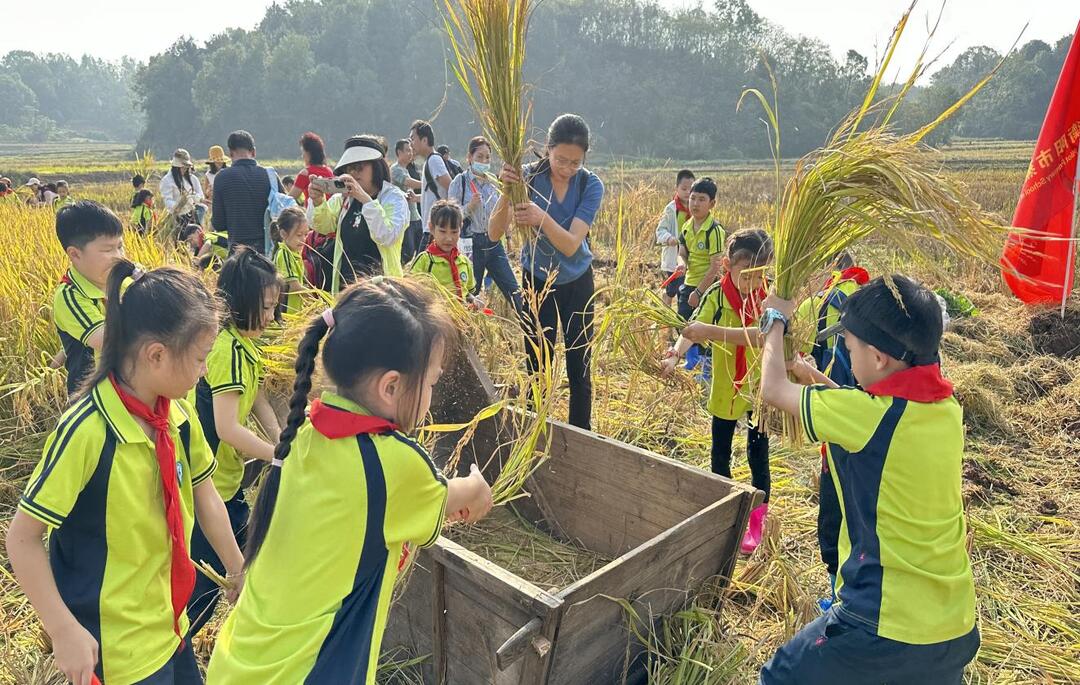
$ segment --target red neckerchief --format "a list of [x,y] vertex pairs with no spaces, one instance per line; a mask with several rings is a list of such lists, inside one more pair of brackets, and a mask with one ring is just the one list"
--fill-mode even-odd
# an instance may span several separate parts
[[877,396],[890,396],[921,403],[929,403],[941,401],[953,395],[954,389],[952,384],[941,375],[940,364],[929,364],[927,365],[913,366],[895,373],[864,389],[867,393]]
[[433,242],[428,245],[427,251],[430,255],[447,259],[449,263],[453,281],[460,298],[464,299],[462,284],[460,275],[456,261],[459,254],[457,247],[455,247],[449,252],[444,251]]
[[184,613],[195,583],[195,569],[188,553],[178,482],[175,445],[170,434],[168,421],[170,402],[168,398],[158,397],[153,411],[137,398],[127,393],[117,382],[114,376],[110,373],[109,380],[126,410],[134,416],[148,423],[155,433],[155,449],[161,480],[167,527],[171,544],[171,567],[170,572],[171,596],[174,618],[174,632],[182,639],[179,618]]
[[196,249],[196,254],[200,251],[205,243],[205,234],[203,230],[199,230],[197,234],[198,236],[198,246]]
[[320,398],[312,402],[309,418],[314,429],[324,436],[330,439],[336,439],[356,436],[362,434],[379,434],[399,429],[397,425],[381,417],[358,414],[347,410],[337,408],[323,403]]
[[674,200],[677,218],[680,213],[684,214],[684,216],[688,217],[690,216],[690,212],[688,208],[682,201],[677,193],[674,197]]
[[860,267],[851,267],[840,272],[839,276],[839,280],[835,280],[835,274],[828,279],[824,286],[824,290],[828,290],[833,284],[847,281],[853,281],[860,286],[865,285],[870,279],[869,273],[864,269]]
[[[753,293],[744,301],[743,296],[731,278],[730,273],[726,273],[721,282],[722,291],[725,298],[738,315],[743,326],[751,326],[760,315],[760,305],[767,295],[763,287]],[[746,350],[744,345],[737,345],[735,349],[736,373],[734,384],[736,391],[740,390],[744,382],[747,372]]]
[[60,283],[67,285],[74,285],[69,273],[65,273],[62,277]]

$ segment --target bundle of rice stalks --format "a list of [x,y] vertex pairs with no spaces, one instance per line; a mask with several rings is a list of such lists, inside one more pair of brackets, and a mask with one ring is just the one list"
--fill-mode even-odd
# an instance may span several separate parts
[[[445,10],[444,25],[452,47],[454,72],[473,108],[485,134],[498,157],[513,168],[521,168],[525,149],[532,103],[525,100],[527,88],[523,78],[527,31],[535,0],[442,0]],[[502,190],[514,205],[527,201],[525,184],[515,184]]]
[[[914,261],[924,261],[926,239],[942,243],[953,253],[989,263],[997,263],[1005,229],[966,194],[962,185],[942,172],[941,160],[922,144],[923,139],[986,85],[993,71],[933,121],[913,133],[899,134],[890,127],[891,120],[909,91],[924,72],[928,42],[909,77],[897,93],[878,101],[879,89],[912,12],[910,7],[894,30],[883,59],[860,106],[840,124],[824,146],[799,160],[776,205],[772,231],[775,255],[775,292],[782,298],[794,300],[819,273],[825,272],[838,252],[871,235]],[[738,104],[751,95],[761,103],[773,133],[771,142],[779,190],[780,134],[776,111],[758,89],[747,89]],[[788,353],[803,346],[805,340],[788,341]],[[793,422],[785,423],[788,436],[797,436]]]

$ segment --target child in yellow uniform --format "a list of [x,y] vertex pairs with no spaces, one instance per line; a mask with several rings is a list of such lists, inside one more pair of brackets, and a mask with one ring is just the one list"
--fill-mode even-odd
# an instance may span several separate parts
[[447,200],[438,200],[430,210],[429,229],[432,240],[425,251],[420,253],[410,266],[411,273],[427,273],[432,275],[442,286],[455,293],[464,301],[472,302],[474,298],[471,294],[475,286],[471,261],[469,257],[459,252],[458,247],[463,220],[463,215],[460,208],[455,202]]
[[[210,480],[216,465],[192,406],[182,399],[198,380],[215,337],[220,313],[217,303],[196,277],[169,267],[143,273],[130,262],[121,259],[108,277],[104,343],[96,372],[46,442],[42,459],[27,484],[7,536],[7,549],[19,584],[34,606],[52,642],[56,665],[73,684],[88,685],[93,677],[109,685],[126,685],[137,682],[200,683],[201,679],[193,652],[186,640],[187,622],[184,610],[196,573],[187,551],[195,516],[231,576],[240,583],[243,559],[230,531],[224,504]],[[46,555],[41,536],[51,528]]]
[[[445,480],[422,446],[408,437],[429,410],[432,388],[441,374],[444,353],[454,342],[453,324],[431,295],[417,283],[374,277],[344,291],[337,305],[312,321],[300,343],[289,417],[255,508],[248,542],[249,573],[241,598],[221,629],[208,671],[209,684],[260,685],[267,683],[375,683],[380,645],[395,581],[411,549],[434,543],[447,516],[475,522],[491,508],[491,491],[474,465],[470,476]],[[324,371],[336,393],[326,392],[308,408],[308,396],[320,346]]]
[[[247,457],[270,462],[274,446],[247,427],[249,417],[253,415],[266,435],[274,441],[279,433],[277,419],[262,389],[263,371],[262,354],[256,342],[266,327],[275,320],[280,294],[280,282],[273,264],[263,256],[245,247],[241,247],[223,263],[218,282],[218,292],[228,310],[227,323],[217,337],[207,359],[207,371],[196,387],[195,402],[199,418],[219,465],[212,479],[226,505],[237,544],[244,545],[249,509],[241,487]],[[197,633],[212,615],[220,594],[218,587],[204,575],[200,574],[188,608],[193,634]],[[219,574],[223,565],[207,540],[196,532],[192,541],[192,560],[208,562]]]
[[301,253],[305,241],[310,231],[305,211],[297,207],[289,207],[282,211],[272,227],[277,245],[274,257],[274,263],[284,284],[283,288],[284,310],[288,312],[298,312],[303,305],[301,292],[309,288]]
[[[745,417],[752,422],[753,391],[758,379],[758,349],[760,338],[757,321],[764,296],[764,270],[772,260],[773,252],[771,240],[765,231],[758,229],[744,229],[731,234],[722,261],[725,276],[706,292],[690,323],[683,331],[664,363],[664,372],[670,374],[692,344],[713,343],[713,367],[708,407],[712,417],[711,467],[714,473],[730,478],[732,441],[738,420]],[[770,491],[769,438],[752,423],[748,423],[747,454],[753,486],[765,492],[765,502],[753,511],[741,548],[744,553],[751,554],[760,542],[768,507]]]
[[74,396],[94,369],[96,352],[102,348],[105,314],[104,291],[108,275],[116,260],[123,257],[123,228],[121,222],[111,210],[96,202],[84,200],[62,208],[56,215],[56,234],[71,264],[53,296],[53,319],[61,342],[62,354],[57,357],[56,365],[64,364],[67,371],[67,390],[69,396]]

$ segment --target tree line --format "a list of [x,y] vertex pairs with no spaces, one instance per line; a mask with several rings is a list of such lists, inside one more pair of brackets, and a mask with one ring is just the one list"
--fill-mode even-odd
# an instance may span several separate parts
[[[179,146],[199,150],[222,142],[230,131],[242,127],[255,134],[260,154],[295,156],[297,139],[304,130],[317,130],[335,150],[337,142],[358,131],[404,137],[413,118],[432,118],[441,139],[454,143],[476,133],[478,128],[446,60],[447,46],[434,3],[429,0],[289,0],[270,7],[254,30],[231,29],[202,44],[183,38],[145,63],[112,65],[96,60],[13,52],[0,60],[0,137],[46,130],[46,138],[70,130],[115,136],[162,156]],[[746,87],[770,88],[764,57],[778,81],[783,155],[799,155],[823,143],[833,125],[860,102],[873,64],[854,50],[838,61],[822,42],[787,33],[758,15],[744,0],[716,0],[711,7],[667,10],[648,0],[548,0],[540,4],[530,27],[526,80],[533,85],[535,138],[542,138],[541,127],[562,111],[578,111],[592,124],[598,151],[617,155],[682,159],[766,157],[768,140],[756,107],[736,113],[737,98]],[[1036,136],[1072,36],[1064,36],[1053,45],[1035,39],[1012,52],[995,78],[931,143],[945,143],[950,136],[1031,139]],[[896,123],[902,128],[914,128],[934,117],[991,69],[1002,56],[988,47],[972,47],[912,92]]]

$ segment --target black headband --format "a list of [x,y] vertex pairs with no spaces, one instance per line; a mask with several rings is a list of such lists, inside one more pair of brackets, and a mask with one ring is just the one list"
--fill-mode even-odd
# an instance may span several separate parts
[[904,344],[888,333],[863,317],[853,316],[845,309],[840,316],[840,326],[861,340],[894,358],[914,366],[920,366],[936,364],[940,362],[940,357],[936,351],[931,355],[921,355],[907,348]]

